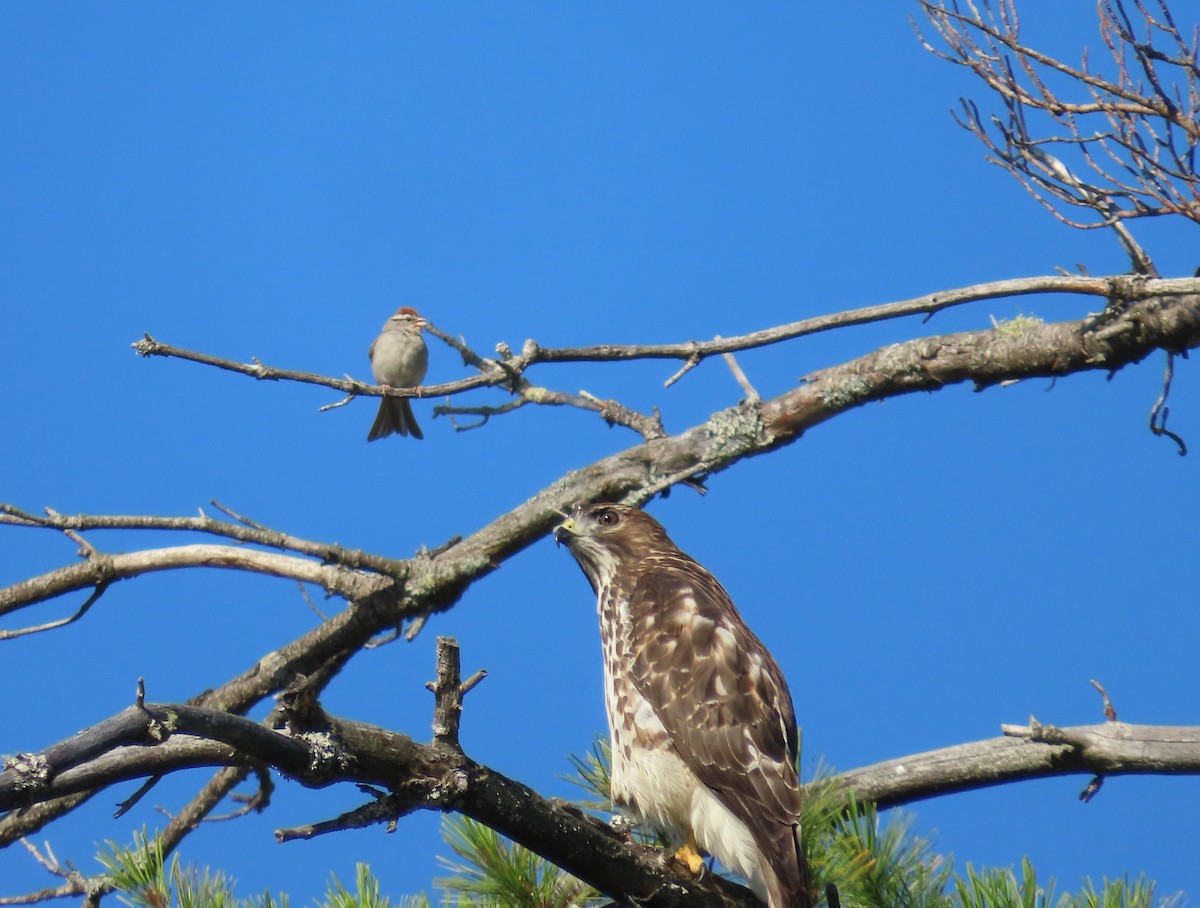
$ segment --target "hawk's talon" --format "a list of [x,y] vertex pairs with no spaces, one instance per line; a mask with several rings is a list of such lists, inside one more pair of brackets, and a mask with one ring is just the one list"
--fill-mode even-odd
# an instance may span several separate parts
[[693,834],[689,834],[687,841],[673,855],[674,859],[685,866],[693,876],[701,877],[705,869],[705,861],[699,850]]

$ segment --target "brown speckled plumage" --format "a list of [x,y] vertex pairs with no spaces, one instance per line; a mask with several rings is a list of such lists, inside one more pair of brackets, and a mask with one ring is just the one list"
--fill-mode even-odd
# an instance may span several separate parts
[[676,547],[659,523],[640,510],[604,503],[579,509],[555,533],[555,538],[568,546],[597,594],[605,672],[606,700],[613,752],[613,799],[641,819],[672,832],[682,841],[692,834],[701,847],[749,880],[753,888],[775,908],[808,905],[806,876],[799,848],[799,788],[795,769],[798,743],[792,703],[782,671],[739,614],[724,588],[708,571]]

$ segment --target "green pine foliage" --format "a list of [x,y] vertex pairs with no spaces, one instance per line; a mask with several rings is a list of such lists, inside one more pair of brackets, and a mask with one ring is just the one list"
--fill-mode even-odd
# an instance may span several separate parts
[[928,840],[911,833],[909,818],[894,812],[888,823],[882,824],[874,804],[862,804],[852,799],[848,805],[834,785],[819,781],[811,789],[804,806],[802,827],[805,849],[809,856],[813,878],[818,881],[836,883],[843,906],[886,906],[890,908],[950,908],[955,904],[946,892],[952,876],[951,862],[935,852]]
[[235,897],[234,881],[218,871],[182,865],[178,853],[166,861],[161,838],[157,835],[151,838],[144,829],[135,833],[133,845],[122,847],[108,840],[96,857],[107,871],[108,878],[122,902],[134,908],[290,908],[285,894],[276,899],[269,893],[243,900]]
[[1025,857],[1022,861],[1020,879],[1012,869],[988,869],[977,871],[967,864],[966,874],[955,879],[956,903],[964,908],[1178,908],[1183,902],[1181,893],[1156,902],[1153,883],[1140,876],[1131,883],[1127,878],[1115,880],[1104,879],[1098,891],[1091,880],[1085,880],[1078,893],[1062,895],[1055,899],[1055,882],[1051,879],[1043,886],[1039,886],[1035,869]]
[[[1182,894],[1158,899],[1153,883],[1143,877],[1083,882],[1078,892],[1058,894],[1053,879],[1041,883],[1027,858],[1018,869],[966,867],[962,874],[955,871],[953,859],[936,851],[929,841],[912,833],[910,817],[893,809],[884,823],[873,804],[848,803],[826,774],[810,785],[801,822],[814,880],[836,884],[843,908],[1183,908]],[[442,859],[448,873],[435,881],[439,901],[424,893],[397,898],[396,908],[586,908],[610,901],[576,878],[483,825],[461,816],[446,816],[441,833],[454,857]],[[126,849],[109,842],[98,856],[122,901],[133,908],[289,908],[286,895],[274,898],[269,893],[243,900],[235,897],[233,881],[218,872],[182,866],[178,855],[166,860],[160,840],[142,831]],[[587,754],[570,758],[575,773],[569,778],[583,790],[582,806],[606,818],[611,814],[608,741],[598,739]],[[332,875],[325,898],[314,908],[393,908],[366,864],[358,864],[354,891],[348,890]]]
[[[123,849],[110,839],[96,857],[107,871],[112,884],[124,903],[139,908],[167,908],[171,905],[172,887],[170,881],[171,870],[166,865],[161,839],[157,836],[150,840],[144,828],[141,832],[135,832],[133,845]],[[171,868],[178,865],[178,856],[172,859]]]
[[581,808],[600,813],[611,813],[613,809],[610,793],[611,785],[611,742],[607,736],[597,736],[590,750],[583,757],[572,754],[568,758],[574,770],[573,774],[562,778],[581,788],[587,797],[577,802]]
[[325,901],[318,903],[318,908],[391,908],[391,901],[385,896],[381,895],[379,882],[365,863],[357,863],[356,868],[356,891],[352,893],[341,884],[335,875],[331,874]]
[[[599,903],[599,893],[579,880],[525,848],[511,842],[486,826],[464,817],[447,817],[443,823],[443,837],[458,859],[444,861],[452,875],[434,881],[449,896],[456,897],[452,904],[502,908],[570,908]],[[460,900],[465,896],[472,900],[468,903]]]

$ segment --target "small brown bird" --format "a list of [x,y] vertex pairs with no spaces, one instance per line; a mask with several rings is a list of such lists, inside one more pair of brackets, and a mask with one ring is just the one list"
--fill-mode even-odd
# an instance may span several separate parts
[[[426,373],[428,364],[428,349],[422,334],[426,322],[413,307],[399,308],[383,326],[380,334],[372,343],[368,352],[375,381],[382,387],[411,388],[419,386]],[[408,398],[383,397],[375,420],[368,435],[368,442],[394,434],[423,439],[423,434],[415,418]]]

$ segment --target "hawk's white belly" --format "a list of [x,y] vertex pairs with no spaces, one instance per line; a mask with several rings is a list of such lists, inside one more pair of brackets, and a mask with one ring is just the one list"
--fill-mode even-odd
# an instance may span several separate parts
[[681,843],[691,831],[700,849],[717,857],[724,866],[745,878],[755,892],[766,902],[766,891],[760,867],[760,855],[745,824],[732,814],[686,765],[676,753],[665,729],[648,702],[635,691],[626,691],[627,707],[633,710],[636,742],[627,740],[621,717],[614,715],[615,688],[606,663],[606,704],[612,738],[611,793],[615,803],[625,808],[642,824],[658,827]]

